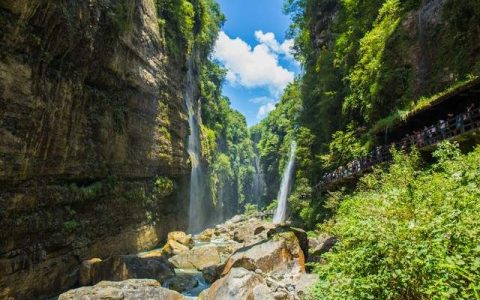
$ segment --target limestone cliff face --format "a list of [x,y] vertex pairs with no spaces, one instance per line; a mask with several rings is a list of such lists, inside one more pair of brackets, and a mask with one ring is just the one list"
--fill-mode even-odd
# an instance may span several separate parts
[[[82,259],[134,252],[154,247],[171,229],[183,227],[185,220],[179,217],[186,215],[189,166],[184,144],[188,133],[183,97],[184,67],[168,60],[164,50],[165,45],[159,29],[154,0],[91,0],[87,1],[27,0],[0,0],[0,294],[0,298],[37,299],[55,294],[75,285],[78,280],[78,265]],[[124,15],[119,9],[127,10]]]

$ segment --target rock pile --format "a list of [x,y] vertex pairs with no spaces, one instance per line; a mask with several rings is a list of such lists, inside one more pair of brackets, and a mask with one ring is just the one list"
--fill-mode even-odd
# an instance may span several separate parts
[[103,281],[92,287],[83,287],[66,292],[59,296],[58,300],[96,299],[123,300],[153,299],[172,300],[184,300],[186,298],[177,292],[167,289],[161,287],[158,281],[151,279],[132,279],[119,282]]
[[[82,284],[94,284],[101,280],[123,280],[131,278],[148,278],[155,279],[156,285],[149,281],[135,281],[129,280],[118,283],[103,282],[93,287],[74,290],[62,295],[64,300],[73,295],[90,295],[92,299],[132,299],[130,289],[136,289],[146,295],[155,295],[166,292],[160,288],[160,283],[166,283],[166,287],[181,292],[195,289],[201,300],[223,299],[228,300],[258,299],[293,300],[300,299],[315,282],[316,275],[307,274],[305,264],[308,257],[309,239],[303,230],[286,226],[276,226],[257,217],[236,216],[223,224],[207,230],[194,237],[181,232],[173,232],[168,235],[168,240],[163,248],[137,255],[113,257],[105,260],[95,259],[84,262],[82,268]],[[317,256],[327,250],[335,243],[332,238],[310,239]],[[184,299],[178,294],[164,294],[164,297],[178,297],[158,299]],[[112,292],[120,296],[111,298]],[[202,281],[199,285],[198,276]],[[212,285],[208,288],[206,282]],[[102,289],[107,289],[103,295]],[[314,260],[319,260],[315,255]]]

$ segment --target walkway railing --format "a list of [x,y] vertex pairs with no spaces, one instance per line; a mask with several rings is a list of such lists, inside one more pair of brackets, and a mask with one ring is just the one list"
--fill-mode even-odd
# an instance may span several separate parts
[[391,150],[394,148],[404,151],[408,151],[414,147],[420,149],[432,146],[444,140],[452,139],[465,133],[480,128],[480,108],[473,108],[472,105],[466,112],[450,117],[446,120],[441,120],[436,124],[426,127],[422,130],[413,132],[412,134],[407,134],[400,142],[377,147],[366,156],[353,160],[345,166],[341,166],[332,172],[325,174],[320,182],[316,185],[315,189],[321,189],[337,181],[358,175],[370,169],[375,165],[392,160]]

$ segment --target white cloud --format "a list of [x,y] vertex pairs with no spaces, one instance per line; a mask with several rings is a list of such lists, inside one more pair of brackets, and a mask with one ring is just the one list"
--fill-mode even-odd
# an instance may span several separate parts
[[281,45],[276,39],[275,34],[271,32],[265,33],[262,31],[256,31],[255,34],[256,39],[262,44],[266,45],[273,52],[277,54],[284,55],[288,59],[294,61],[294,58],[292,53],[294,44],[294,40],[290,39],[285,40]]
[[288,41],[280,45],[272,33],[264,33],[260,31],[255,32],[257,40],[261,43],[253,48],[244,41],[239,38],[231,39],[225,32],[220,32],[219,36],[216,42],[214,56],[228,69],[227,80],[232,84],[238,84],[247,88],[267,87],[272,96],[279,96],[287,85],[294,80],[294,73],[279,65],[279,54],[286,55],[286,50],[289,46]]
[[249,102],[256,104],[266,104],[270,102],[274,102],[276,101],[272,98],[264,96],[260,96],[262,97],[258,97],[250,99],[249,98]]
[[260,120],[261,120],[266,117],[269,113],[275,109],[275,104],[274,102],[270,102],[265,104],[260,107],[258,112],[257,115],[257,119]]

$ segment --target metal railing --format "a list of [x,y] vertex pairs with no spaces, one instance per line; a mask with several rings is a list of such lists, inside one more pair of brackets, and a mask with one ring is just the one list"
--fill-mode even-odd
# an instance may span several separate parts
[[450,117],[446,120],[440,120],[435,124],[418,131],[414,131],[412,134],[408,134],[399,142],[388,145],[378,146],[366,156],[353,160],[345,166],[342,166],[331,172],[324,175],[319,183],[314,188],[320,189],[340,180],[359,175],[370,169],[375,165],[392,160],[391,152],[392,148],[398,149],[402,151],[408,151],[414,147],[420,149],[432,146],[444,140],[447,140],[464,134],[470,131],[480,128],[480,108],[473,108],[472,105],[466,112]]

